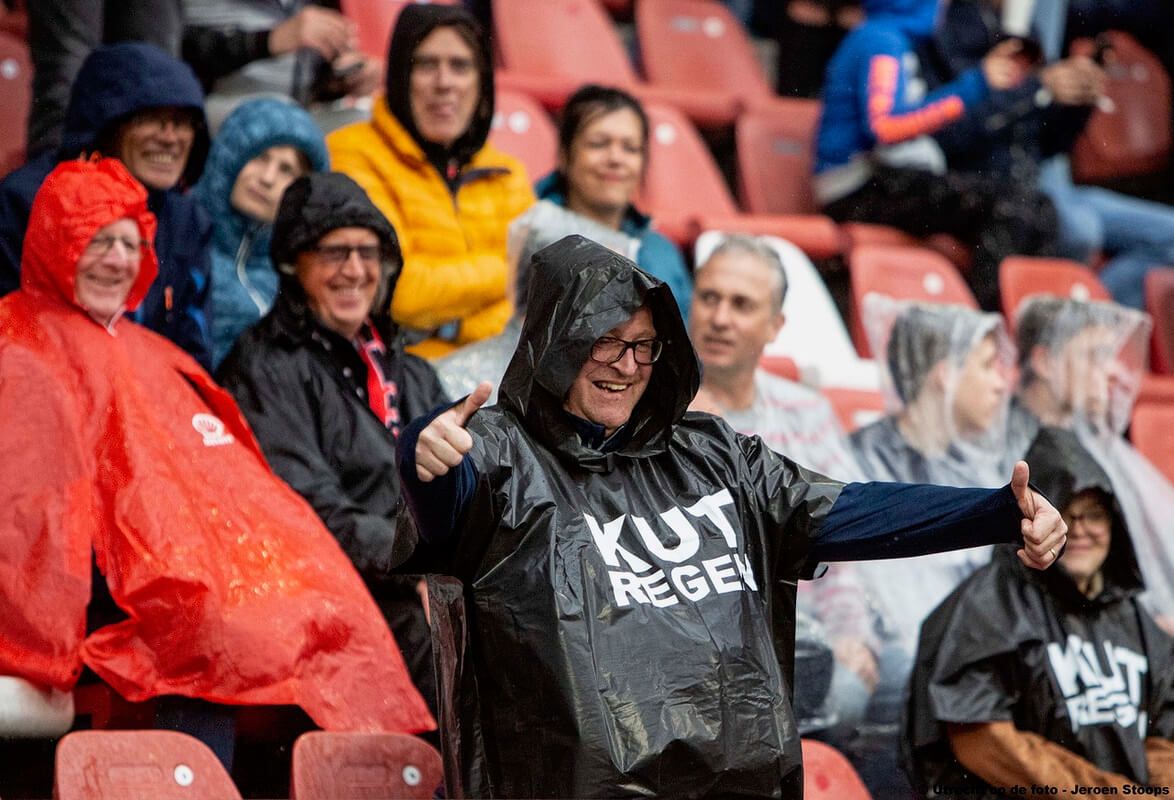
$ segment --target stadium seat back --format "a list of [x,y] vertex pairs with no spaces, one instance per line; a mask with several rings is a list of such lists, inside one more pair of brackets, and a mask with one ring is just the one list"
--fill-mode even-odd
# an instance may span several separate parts
[[636,75],[609,17],[596,0],[509,0],[494,3],[492,8],[495,37],[501,64],[509,72],[534,77],[559,77],[582,83],[630,86],[636,84]]
[[1065,259],[1022,256],[1009,256],[1002,261],[999,268],[999,285],[1002,307],[1008,322],[1009,329],[1013,330],[1015,313],[1022,301],[1033,294],[1046,294],[1068,297],[1078,300],[1112,300],[1111,295],[1091,269],[1078,262]]
[[773,94],[749,37],[739,21],[723,4],[705,0],[640,0],[635,9],[636,32],[644,74],[651,84],[675,88],[723,92],[741,97],[768,97]]
[[821,387],[820,392],[831,404],[845,432],[850,433],[881,418],[885,412],[885,402],[883,393],[878,390],[870,390],[841,387]]
[[354,22],[358,29],[358,44],[360,52],[371,57],[386,61],[391,35],[400,14],[404,7],[413,4],[427,3],[449,5],[455,5],[458,0],[340,0],[339,6],[342,13]]
[[1174,373],[1174,267],[1159,267],[1148,270],[1145,279],[1145,297],[1146,309],[1153,319],[1153,335],[1151,353],[1151,369],[1155,372],[1169,375]]
[[856,246],[850,253],[849,260],[851,295],[850,311],[851,315],[850,328],[859,353],[863,358],[871,357],[872,353],[862,321],[862,309],[865,296],[874,292],[895,298],[923,302],[956,304],[977,310],[978,305],[969,287],[954,266],[941,254],[924,248],[877,244]]
[[1105,93],[1114,106],[1111,110],[1095,110],[1071,151],[1071,165],[1074,181],[1085,183],[1101,183],[1112,179],[1147,174],[1164,169],[1169,161],[1171,150],[1171,82],[1160,60],[1128,34],[1114,31],[1107,34],[1112,50],[1111,60],[1105,66],[1109,84]]
[[348,733],[315,731],[301,735],[294,743],[290,790],[292,800],[408,800],[412,798],[429,799],[443,782],[444,773],[440,754],[427,742],[407,734],[371,733]]
[[804,738],[801,742],[803,759],[804,779],[804,800],[871,800],[871,795],[846,757],[829,745]]
[[241,795],[216,756],[201,741],[182,733],[160,730],[133,731],[76,731],[65,736],[57,745],[54,780],[54,800],[235,800],[240,800]]
[[0,117],[0,177],[24,163],[26,147],[26,126],[31,103],[32,81],[32,65],[28,45],[12,34],[0,32],[0,108],[4,109]]
[[507,89],[497,89],[495,95],[495,108],[489,140],[495,147],[520,160],[526,168],[531,183],[541,179],[555,168],[557,160],[558,136],[556,128],[545,110],[527,95]]
[[707,214],[735,215],[739,211],[713,157],[693,124],[674,108],[657,104],[649,104],[644,107],[650,123],[650,137],[648,165],[639,201],[645,211],[666,224]]
[[1174,428],[1174,403],[1139,402],[1134,408],[1130,433],[1131,440],[1135,448],[1151,462],[1170,481],[1174,484],[1174,436],[1170,435]]
[[746,111],[737,121],[735,131],[739,198],[746,211],[761,214],[810,214],[818,211],[813,194],[811,177],[814,157],[814,143],[821,107],[818,100],[794,98],[779,98],[770,110]]

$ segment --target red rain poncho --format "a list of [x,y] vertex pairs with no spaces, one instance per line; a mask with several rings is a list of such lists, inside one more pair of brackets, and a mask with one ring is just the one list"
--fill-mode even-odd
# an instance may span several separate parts
[[[24,247],[21,290],[0,300],[0,465],[0,604],[0,671],[64,690],[73,686],[84,662],[129,701],[173,693],[229,704],[298,704],[324,729],[412,731],[434,728],[386,624],[345,555],[308,505],[270,471],[235,404],[190,357],[161,337],[124,319],[99,325],[73,300],[76,265],[89,240],[102,226],[126,216],[137,221],[142,237],[150,242],[156,226],[143,189],[117,161],[63,163],[47,178],[34,203]],[[115,601],[130,618],[86,634],[86,607],[91,595],[91,548]],[[134,309],[158,270],[153,251],[147,250],[126,304]]]

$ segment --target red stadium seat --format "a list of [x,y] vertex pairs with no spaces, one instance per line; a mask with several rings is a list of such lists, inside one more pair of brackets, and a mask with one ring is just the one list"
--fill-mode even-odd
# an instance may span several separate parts
[[1174,373],[1174,267],[1150,268],[1145,277],[1145,295],[1146,309],[1153,319],[1153,333],[1151,353],[1151,369],[1155,372],[1168,375]]
[[1170,435],[1174,428],[1174,403],[1166,403],[1138,403],[1134,408],[1130,433],[1130,437],[1136,449],[1144,456],[1174,484],[1174,436]]
[[829,401],[846,433],[850,433],[884,416],[885,404],[883,395],[880,391],[836,387],[821,387],[820,392]]
[[508,89],[497,89],[495,99],[495,111],[489,140],[495,147],[521,160],[532,183],[550,173],[556,166],[558,142],[557,130],[545,110],[528,96]]
[[712,156],[694,126],[677,109],[649,102],[645,107],[651,126],[649,161],[639,204],[654,217],[659,230],[682,246],[688,246],[702,230],[724,230],[776,236],[792,242],[813,258],[828,257],[840,253],[840,236],[831,219],[819,215],[759,215],[741,214]]
[[501,67],[497,76],[498,85],[522,91],[552,109],[559,108],[573,91],[585,83],[600,83],[633,90],[639,82],[609,17],[596,0],[509,0],[494,3],[492,8],[495,38]]
[[76,731],[65,736],[57,746],[54,781],[54,800],[234,800],[240,800],[241,795],[217,758],[202,742],[188,735],[172,731],[153,730],[149,731]]
[[803,759],[804,779],[804,790],[803,795],[806,800],[871,800],[871,795],[846,757],[829,745],[813,740],[803,739],[801,743]]
[[738,171],[738,191],[743,207],[751,213],[798,214],[814,214],[818,210],[814,199],[811,180],[814,155],[814,144],[821,107],[818,100],[779,97],[777,109],[769,111],[748,111],[739,117],[735,130]]
[[1032,294],[1046,294],[1069,297],[1079,300],[1112,300],[1110,294],[1091,269],[1078,262],[1065,259],[1022,256],[1009,256],[1002,261],[999,270],[999,284],[1002,307],[1008,322],[1009,329],[1013,330],[1015,313],[1022,301]]
[[1146,174],[1163,170],[1169,162],[1171,149],[1171,82],[1159,59],[1126,33],[1110,32],[1108,36],[1112,49],[1106,68],[1108,79],[1106,95],[1113,103],[1112,110],[1095,110],[1070,152],[1073,180],[1085,183],[1100,183],[1116,178]]
[[850,253],[849,262],[851,293],[850,316],[850,330],[860,355],[867,358],[872,354],[862,322],[863,299],[870,293],[879,293],[893,298],[935,303],[953,303],[977,310],[978,305],[969,287],[955,268],[944,256],[926,248],[876,244],[856,246]]
[[316,731],[302,734],[294,743],[290,788],[291,800],[349,800],[356,797],[365,800],[408,800],[412,798],[431,799],[444,778],[441,755],[427,742],[410,735],[378,733],[342,733]]
[[382,60],[386,59],[392,31],[400,13],[405,6],[417,3],[431,3],[449,5],[455,5],[459,0],[340,0],[339,6],[342,13],[354,22],[358,29],[359,50],[366,55]]
[[27,44],[21,39],[7,33],[0,32],[0,108],[4,109],[0,117],[0,176],[24,164],[25,159],[27,118],[31,104],[32,78],[32,64]]
[[1174,376],[1160,375],[1149,373],[1143,373],[1135,404],[1150,403],[1157,403],[1174,405]]
[[651,85],[680,93],[678,107],[701,126],[730,125],[744,108],[771,104],[775,97],[748,35],[736,17],[723,4],[705,0],[640,0],[635,11],[636,30],[643,72]]

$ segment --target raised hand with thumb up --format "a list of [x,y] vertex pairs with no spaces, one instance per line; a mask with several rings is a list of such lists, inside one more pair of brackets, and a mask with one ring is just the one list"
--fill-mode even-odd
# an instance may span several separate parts
[[491,382],[483,381],[463,400],[435,418],[421,432],[416,442],[415,455],[417,477],[423,482],[428,482],[447,473],[451,469],[459,465],[473,445],[472,436],[465,428],[470,418],[488,399],[493,389]]

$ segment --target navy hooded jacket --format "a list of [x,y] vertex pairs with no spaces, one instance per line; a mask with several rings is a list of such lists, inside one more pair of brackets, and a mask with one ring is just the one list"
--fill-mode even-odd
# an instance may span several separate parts
[[880,147],[900,144],[931,133],[960,116],[968,108],[984,99],[989,89],[980,69],[969,69],[952,82],[927,94],[916,56],[918,46],[930,41],[938,12],[938,0],[865,0],[866,21],[846,37],[828,64],[823,95],[824,106],[817,141],[816,174],[845,164]]
[[189,67],[153,45],[137,42],[124,42],[95,49],[86,59],[74,83],[66,117],[63,143],[57,151],[43,154],[0,180],[0,296],[19,289],[22,243],[34,197],[48,173],[59,163],[91,152],[106,143],[117,126],[136,111],[167,106],[193,108],[201,114],[183,178],[178,186],[169,190],[149,190],[149,207],[159,221],[155,243],[160,272],[143,303],[129,317],[181,346],[206,368],[211,367],[209,326],[205,310],[210,271],[209,248],[212,227],[203,211],[182,191],[199,177],[208,151],[208,137],[203,120],[203,90]]

